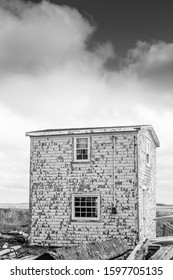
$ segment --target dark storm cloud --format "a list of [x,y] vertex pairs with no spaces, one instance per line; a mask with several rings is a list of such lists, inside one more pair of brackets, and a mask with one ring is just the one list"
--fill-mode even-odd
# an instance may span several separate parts
[[0,26],[1,30],[0,39],[0,69],[1,75],[8,73],[31,74],[35,72],[40,73],[54,69],[60,69],[68,64],[81,65],[82,68],[86,66],[102,68],[108,59],[114,57],[113,49],[110,43],[102,44],[100,47],[99,43],[92,51],[87,51],[87,42],[89,38],[95,30],[95,26],[92,26],[86,19],[82,17],[78,11],[66,6],[60,6],[52,4],[46,1],[42,1],[38,4],[29,3],[29,4],[16,0],[6,1],[0,0]]
[[170,94],[172,95],[173,81],[173,44],[167,44],[164,42],[156,42],[151,44],[144,42],[138,42],[136,48],[129,51],[126,61],[127,65],[127,69],[133,74],[137,75],[137,77],[149,86],[154,90],[158,90],[160,92]]
[[[168,174],[164,175],[164,167],[169,155],[173,155],[172,143],[173,136],[170,128],[173,122],[172,105],[172,97],[173,87],[172,80],[173,45],[162,42],[155,43],[139,42],[135,48],[128,52],[125,65],[120,69],[108,71],[106,63],[115,57],[114,49],[111,43],[100,43],[88,51],[88,41],[96,28],[76,10],[66,6],[53,5],[46,1],[42,1],[38,4],[26,4],[18,0],[4,1],[0,0],[0,123],[1,131],[0,144],[1,148],[0,163],[0,182],[1,188],[18,189],[19,183],[28,181],[21,166],[26,166],[26,160],[22,156],[30,149],[26,147],[24,134],[26,130],[50,128],[91,126],[124,125],[150,123],[154,126],[162,143],[169,148],[163,151],[162,164],[159,171],[163,183]],[[170,169],[169,180],[166,184],[165,189],[171,184],[173,177]],[[14,169],[14,160],[16,160],[15,165],[18,169]],[[8,151],[15,151],[10,155]],[[24,183],[26,190],[28,183]]]
[[20,17],[21,13],[25,10],[26,6],[29,7],[33,6],[31,2],[24,3],[23,1],[18,0],[12,1],[14,0],[0,0],[0,7],[7,11],[8,12],[14,15],[15,16]]
[[[108,71],[107,67],[107,63],[115,58],[114,49],[111,43],[98,44],[92,50],[88,50],[87,45],[88,40],[95,30],[95,26],[93,26],[75,9],[65,6],[60,6],[52,4],[46,1],[42,1],[38,4],[26,3],[16,0],[6,1],[0,0],[1,5],[0,14],[0,26],[1,30],[0,39],[0,58],[1,92],[3,92],[1,99],[6,105],[9,104],[23,113],[29,112],[22,103],[18,104],[17,99],[23,100],[23,104],[27,103],[26,98],[27,94],[31,103],[35,100],[40,100],[41,95],[43,105],[53,107],[47,103],[47,92],[51,87],[51,92],[52,100],[63,100],[60,92],[65,92],[64,96],[73,95],[74,91],[78,102],[82,96],[87,97],[89,110],[93,107],[93,99],[96,103],[94,109],[99,110],[104,105],[110,108],[112,104],[122,104],[127,99],[132,100],[141,105],[153,106],[154,100],[157,96],[157,101],[159,106],[163,105],[169,107],[172,102],[172,93],[173,81],[172,77],[173,65],[173,45],[162,42],[155,43],[139,42],[135,48],[129,51],[126,60],[126,64],[119,70]],[[32,115],[39,113],[36,105]],[[108,104],[112,98],[112,103],[107,105],[104,103],[106,99]],[[12,88],[8,88],[10,84],[5,82],[9,79]],[[98,87],[100,90],[100,96],[98,96]],[[153,110],[158,110],[155,106]],[[126,104],[123,108],[127,109]],[[41,76],[38,78],[37,73]],[[109,111],[113,111],[112,107]],[[10,95],[15,96],[10,98]]]

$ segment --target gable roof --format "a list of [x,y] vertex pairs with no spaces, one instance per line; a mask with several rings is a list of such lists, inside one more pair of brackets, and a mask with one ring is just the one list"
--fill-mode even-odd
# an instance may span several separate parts
[[43,137],[61,135],[70,135],[89,134],[94,134],[107,133],[126,132],[132,132],[143,131],[148,130],[154,143],[155,143],[156,147],[159,147],[160,145],[159,139],[158,138],[152,126],[150,125],[136,125],[132,126],[124,126],[104,127],[99,127],[79,128],[74,128],[54,129],[49,129],[45,130],[31,131],[26,133],[26,136],[35,137]]

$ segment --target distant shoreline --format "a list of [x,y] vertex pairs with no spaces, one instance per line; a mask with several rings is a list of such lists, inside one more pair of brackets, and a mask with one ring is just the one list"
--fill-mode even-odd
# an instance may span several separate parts
[[[0,208],[3,209],[1,208],[6,209],[29,209],[29,203],[0,203]],[[165,204],[157,203],[156,208],[157,206],[157,210],[170,210],[168,209],[172,210],[173,208],[173,204]]]
[[0,203],[0,208],[3,209],[29,209],[29,203]]

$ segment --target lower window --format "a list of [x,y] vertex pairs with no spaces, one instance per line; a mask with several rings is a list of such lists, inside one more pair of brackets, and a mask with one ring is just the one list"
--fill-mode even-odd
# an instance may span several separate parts
[[100,216],[100,197],[101,196],[92,194],[93,195],[83,195],[79,194],[75,195],[75,193],[72,197],[72,219],[79,220],[99,220]]

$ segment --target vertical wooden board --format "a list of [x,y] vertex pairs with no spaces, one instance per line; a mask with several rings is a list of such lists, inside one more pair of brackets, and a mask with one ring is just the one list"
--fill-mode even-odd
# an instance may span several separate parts
[[128,257],[127,259],[130,260],[140,260],[145,259],[146,254],[147,256],[148,250],[149,240],[146,238],[145,238],[141,241],[140,241]]

